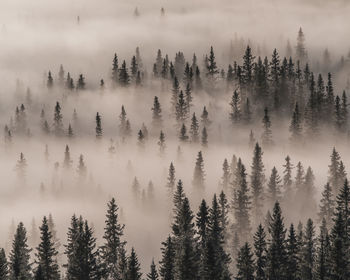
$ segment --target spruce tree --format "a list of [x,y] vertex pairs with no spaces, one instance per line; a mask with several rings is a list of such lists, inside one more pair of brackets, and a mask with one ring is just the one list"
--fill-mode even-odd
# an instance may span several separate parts
[[160,127],[162,124],[162,117],[161,112],[162,112],[160,104],[157,96],[155,96],[154,99],[154,101],[152,109],[151,109],[153,113],[152,114],[152,125],[156,128]]
[[160,132],[159,139],[157,143],[159,147],[160,154],[162,155],[164,153],[166,146],[165,139],[165,135],[163,131],[161,130]]
[[8,264],[6,256],[5,251],[2,247],[0,250],[0,279],[7,280],[8,278],[8,272],[9,274],[8,268]]
[[227,160],[226,157],[223,163],[222,170],[223,170],[223,174],[221,178],[221,185],[224,191],[227,192],[230,182],[230,168]]
[[236,174],[236,180],[235,184],[237,189],[235,190],[233,202],[234,215],[236,223],[235,228],[240,238],[244,240],[248,238],[251,229],[250,226],[250,217],[249,213],[251,206],[251,199],[249,195],[249,190],[246,177],[247,177],[245,166],[242,163],[240,158],[237,163]]
[[150,271],[147,275],[147,279],[150,280],[158,280],[159,278],[159,277],[156,266],[153,259],[152,258],[152,262],[150,267]]
[[308,280],[312,280],[313,279],[313,275],[315,263],[315,232],[312,220],[308,218],[307,224],[305,230],[304,243],[302,249],[301,273],[302,279]]
[[166,187],[168,195],[171,196],[173,195],[175,188],[176,181],[175,172],[175,168],[172,162],[171,161],[169,168],[168,174]]
[[127,278],[127,280],[141,280],[142,274],[140,271],[141,270],[139,261],[135,251],[133,246],[129,257],[128,258]]
[[271,127],[271,123],[269,115],[269,112],[267,107],[265,107],[264,112],[264,116],[262,121],[263,125],[263,132],[261,137],[263,146],[267,147],[271,147],[273,144]]
[[37,249],[36,258],[37,256],[37,263],[41,270],[41,274],[43,279],[52,280],[56,280],[60,279],[60,275],[59,268],[56,257],[58,255],[58,251],[56,250],[55,245],[51,231],[49,230],[48,221],[46,217],[44,216],[40,230],[40,237],[41,241]]
[[160,274],[162,280],[174,280],[175,278],[174,271],[175,251],[175,245],[171,236],[168,236],[168,237],[165,242],[162,242],[162,246],[161,250],[162,254],[162,258],[160,262],[159,274]]
[[265,269],[266,271],[266,259],[267,249],[266,234],[264,229],[262,225],[260,223],[259,225],[256,232],[254,236],[254,242],[255,264],[255,279],[258,280],[265,280],[267,279]]
[[30,259],[30,255],[31,249],[28,248],[27,241],[27,235],[26,230],[22,222],[20,222],[16,230],[12,244],[12,249],[9,256],[9,273],[10,279],[31,279],[32,275]]
[[300,251],[300,244],[299,244],[293,224],[291,224],[289,229],[288,236],[286,242],[286,252],[287,256],[286,263],[286,272],[287,278],[285,279],[292,280],[299,279],[300,273],[300,261],[299,257]]
[[196,143],[200,142],[199,141],[199,124],[196,117],[195,113],[194,112],[191,121],[190,133],[191,137],[191,142]]
[[238,92],[235,90],[232,96],[232,98],[230,104],[231,107],[230,118],[233,124],[239,124],[241,120],[242,115],[241,110],[241,100]]
[[56,136],[60,136],[63,135],[63,117],[61,111],[61,107],[59,102],[56,102],[56,104],[54,114],[54,121],[53,125],[54,129],[54,134],[55,132]]
[[300,144],[300,142],[302,135],[302,119],[301,114],[299,110],[299,106],[298,103],[296,103],[294,111],[292,117],[291,123],[289,129],[290,133],[291,131],[291,135],[290,139],[293,144]]
[[267,186],[268,188],[268,196],[270,204],[273,205],[276,201],[280,200],[281,196],[281,189],[280,191],[281,186],[280,184],[282,180],[281,180],[277,170],[275,167],[273,167],[269,181]]
[[205,178],[204,165],[204,161],[201,150],[200,152],[199,150],[197,157],[195,166],[194,171],[193,179],[192,183],[194,188],[198,190],[202,190],[203,192],[205,185]]
[[241,248],[238,253],[237,262],[237,270],[238,270],[236,278],[238,280],[254,280],[254,267],[253,252],[252,254],[250,244],[246,242]]
[[286,264],[287,254],[286,250],[285,237],[286,231],[284,227],[283,219],[281,210],[280,206],[278,202],[276,202],[273,211],[269,228],[270,237],[268,249],[267,260],[267,269],[266,271],[268,279],[275,280],[286,279]]
[[105,242],[101,248],[101,257],[106,279],[120,279],[117,277],[121,277],[121,273],[119,270],[119,254],[121,247],[125,247],[125,243],[121,239],[123,236],[124,225],[120,223],[119,219],[120,220],[118,212],[119,209],[114,198],[112,198],[109,202],[107,206],[108,208],[106,216],[104,232],[103,238]]
[[322,193],[322,197],[320,201],[319,210],[319,220],[321,221],[325,220],[327,228],[331,228],[334,211],[335,202],[334,202],[332,189],[330,184],[328,182],[324,187],[324,189]]
[[201,143],[204,148],[206,148],[208,145],[208,135],[206,127],[203,127],[202,132],[201,139]]
[[264,169],[264,165],[262,159],[263,153],[261,148],[258,143],[256,143],[253,155],[253,160],[251,168],[251,175],[250,177],[252,193],[252,199],[253,215],[256,223],[261,219],[263,203],[264,186],[265,180]]
[[119,83],[120,85],[125,87],[129,85],[130,81],[130,77],[128,73],[128,69],[127,69],[125,60],[124,60],[120,69],[119,70]]
[[96,134],[96,138],[99,139],[102,137],[102,130],[101,117],[97,111],[96,118],[96,130],[95,128]]
[[206,105],[205,107],[204,105],[203,110],[201,117],[201,122],[202,126],[209,128],[212,122],[209,118],[209,114],[206,108]]

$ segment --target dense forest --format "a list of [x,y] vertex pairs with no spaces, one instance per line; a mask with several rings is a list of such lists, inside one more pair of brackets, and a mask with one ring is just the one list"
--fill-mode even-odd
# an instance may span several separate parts
[[[99,11],[91,0],[86,3],[72,1],[72,9],[68,12],[58,3],[54,12],[44,4],[41,11],[28,3],[19,9],[20,0],[11,3],[5,0],[8,12],[0,11],[4,22],[0,37],[4,43],[0,48],[0,123],[3,128],[0,144],[0,280],[136,280],[141,279],[160,280],[341,280],[350,279],[350,184],[348,180],[350,161],[350,52],[348,43],[335,47],[316,37],[327,28],[311,27],[300,11],[312,11],[321,26],[324,14],[329,15],[329,25],[338,23],[335,11],[350,9],[341,2],[330,4],[328,13],[313,2],[287,1],[278,5],[267,0],[252,7],[236,2],[236,10],[226,1],[218,8],[206,2],[201,6],[193,0],[179,6],[152,1],[148,5],[135,2],[124,4],[104,0]],[[242,28],[240,33],[232,32],[232,26],[201,26],[194,19],[204,22],[210,14],[222,24],[221,16],[240,13],[232,22],[244,24],[245,20],[262,22],[275,13],[281,21],[281,27],[266,21],[267,30],[277,30],[262,39],[257,26]],[[294,22],[291,32],[279,36],[278,32],[288,25],[282,19],[286,8],[299,7],[287,17]],[[105,34],[114,27],[119,43]],[[119,18],[114,21],[108,8],[118,9]],[[340,32],[329,32],[330,41],[344,35]],[[18,43],[17,32],[23,35],[23,42]],[[151,35],[151,43],[145,38],[143,32]],[[298,23],[296,13],[307,28]],[[255,19],[256,14],[264,18]]]

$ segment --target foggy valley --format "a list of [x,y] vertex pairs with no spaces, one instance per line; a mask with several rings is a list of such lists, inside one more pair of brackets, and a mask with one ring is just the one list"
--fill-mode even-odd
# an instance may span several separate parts
[[347,1],[299,0],[198,1],[80,0],[45,1],[1,0],[0,9],[0,163],[0,280],[57,279],[177,280],[242,279],[350,279],[350,192],[348,178],[350,162],[350,118],[349,114],[350,70],[350,6]]

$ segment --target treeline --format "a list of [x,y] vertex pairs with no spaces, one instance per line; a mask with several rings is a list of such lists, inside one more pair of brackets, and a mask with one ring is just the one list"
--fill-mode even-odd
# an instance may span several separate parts
[[[258,225],[254,235],[248,227],[242,239],[238,238],[236,232],[239,223],[246,223],[244,214],[238,208],[234,209],[242,215],[231,224],[229,217],[230,206],[223,191],[218,197],[214,196],[210,206],[203,200],[196,215],[192,212],[189,201],[184,192],[181,180],[179,180],[173,198],[174,206],[171,233],[161,245],[161,258],[158,266],[153,259],[145,278],[150,280],[163,279],[304,279],[348,279],[350,271],[349,266],[349,214],[350,192],[348,181],[346,179],[337,197],[331,216],[331,224],[327,224],[326,217],[322,218],[320,229],[317,235],[313,220],[309,219],[304,227],[300,222],[296,228],[292,223],[289,228],[285,227],[280,205],[277,201],[266,223]],[[14,236],[11,250],[7,258],[4,250],[0,250],[0,279],[85,279],[111,279],[134,280],[143,279],[139,261],[134,247],[127,253],[126,242],[123,238],[124,225],[119,222],[117,204],[113,198],[108,204],[102,246],[97,246],[93,231],[88,222],[81,217],[72,216],[64,252],[67,258],[64,273],[58,268],[56,242],[47,218],[43,218],[40,228],[40,243],[35,249],[35,260],[33,264],[30,257],[31,249],[27,243],[27,233],[23,223],[19,223]],[[227,243],[234,234],[232,243]]]
[[[224,161],[220,195],[213,197],[210,205],[203,199],[196,214],[191,208],[181,180],[176,183],[174,164],[170,165],[167,185],[168,195],[173,198],[173,215],[170,234],[161,245],[161,257],[158,265],[153,261],[146,279],[347,279],[350,272],[348,261],[349,253],[349,232],[348,225],[349,215],[350,191],[343,162],[338,152],[333,148],[330,161],[328,182],[324,188],[318,211],[312,207],[315,203],[314,192],[314,178],[311,168],[307,168],[306,175],[300,161],[296,167],[297,171],[293,181],[292,176],[293,165],[289,157],[286,158],[283,180],[279,176],[276,167],[272,169],[270,178],[266,183],[261,148],[257,143],[254,152],[250,181],[242,160],[233,158],[231,165]],[[19,224],[14,236],[11,250],[8,255],[2,250],[0,256],[0,274],[3,279],[118,279],[128,280],[142,279],[141,266],[133,247],[128,255],[123,237],[124,226],[120,221],[117,203],[112,199],[108,204],[102,245],[98,246],[92,228],[87,221],[80,217],[73,215],[67,234],[67,240],[64,251],[67,261],[61,269],[58,264],[59,242],[54,224],[51,216],[43,218],[40,228],[40,243],[34,250],[35,259],[31,259],[32,250],[27,243],[27,233],[23,223]],[[197,157],[192,184],[198,198],[202,196],[205,187],[204,160],[200,151]],[[298,219],[304,219],[318,212],[317,220],[308,219],[304,227],[301,221],[295,228],[292,223],[288,232],[285,227],[281,207],[286,213],[299,206]],[[132,188],[136,201],[140,196],[138,182],[135,178]],[[316,235],[315,224],[320,224],[320,229]],[[66,150],[65,159],[69,160],[69,150]],[[25,161],[22,155],[20,161]]]

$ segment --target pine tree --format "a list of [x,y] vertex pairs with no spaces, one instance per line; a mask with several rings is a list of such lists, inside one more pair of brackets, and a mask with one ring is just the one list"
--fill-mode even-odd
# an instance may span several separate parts
[[102,137],[102,130],[101,117],[97,111],[96,118],[96,130],[95,128],[96,134],[96,138],[99,139]]
[[195,113],[194,112],[191,121],[190,133],[191,135],[191,142],[196,143],[198,143],[199,139],[199,124],[196,117]]
[[165,140],[165,135],[161,129],[159,139],[157,143],[159,146],[160,154],[162,155],[164,152],[166,147]]
[[59,136],[63,135],[63,117],[61,113],[61,107],[59,103],[60,102],[56,102],[56,104],[54,114],[54,124],[53,122],[54,129],[54,133],[57,135],[55,136]]
[[290,139],[292,142],[292,143],[296,144],[300,143],[300,142],[302,135],[302,120],[300,112],[298,103],[296,103],[294,111],[292,117],[291,123],[289,129],[290,133],[291,131],[291,135]]
[[180,88],[178,80],[176,76],[175,76],[173,80],[172,93],[171,100],[171,104],[172,112],[175,113],[176,111],[177,104],[180,91]]
[[9,273],[10,279],[31,279],[31,275],[32,275],[31,271],[30,256],[31,249],[28,248],[27,241],[27,235],[26,230],[22,222],[20,222],[16,230],[12,244],[12,249],[10,253],[9,260]]
[[230,103],[231,109],[230,118],[233,124],[239,124],[242,116],[241,111],[241,100],[237,90],[235,90],[232,96],[231,102]]
[[204,162],[201,150],[200,152],[199,150],[197,157],[194,172],[193,179],[192,183],[194,188],[198,190],[202,190],[203,192],[205,185],[205,181]]
[[68,130],[67,134],[69,138],[73,138],[74,136],[73,128],[72,128],[71,124],[69,124],[68,129]]
[[16,164],[15,170],[16,170],[18,178],[22,180],[24,180],[26,176],[27,162],[25,158],[23,153],[21,151],[20,156],[20,157]]
[[129,85],[130,81],[130,78],[128,73],[128,69],[127,69],[125,60],[124,60],[120,69],[119,70],[119,84],[124,87]]
[[189,138],[187,134],[187,130],[185,124],[183,123],[181,127],[179,136],[179,140],[183,142],[187,142],[188,138]]
[[296,57],[300,62],[305,63],[307,60],[307,53],[305,45],[305,37],[301,27],[300,27],[297,38],[296,53]]
[[176,120],[179,123],[185,123],[188,117],[188,109],[186,101],[184,95],[182,91],[181,90],[178,96],[178,100],[176,104],[175,114]]
[[159,277],[156,266],[153,259],[152,258],[152,262],[150,267],[150,271],[147,275],[147,279],[150,280],[158,280],[159,278]]
[[223,163],[222,170],[223,170],[223,174],[221,178],[221,185],[224,191],[227,192],[230,182],[230,168],[227,160],[226,157]]
[[167,178],[167,182],[166,186],[168,194],[171,196],[173,195],[175,188],[176,181],[175,172],[175,168],[172,162],[171,161],[169,168],[168,176]]
[[236,223],[235,225],[236,231],[241,239],[245,239],[249,236],[250,232],[250,220],[249,215],[250,207],[251,203],[249,194],[249,190],[246,177],[247,177],[245,166],[242,163],[240,158],[237,163],[236,174],[236,180],[235,184],[237,189],[236,189],[234,197],[234,214]]
[[152,125],[156,128],[161,127],[162,123],[162,117],[161,112],[162,112],[160,104],[157,96],[155,96],[154,99],[154,101],[152,109],[151,109],[153,113],[152,114]]
[[270,147],[273,145],[272,135],[271,126],[271,122],[270,120],[268,108],[266,107],[264,110],[264,116],[262,121],[264,130],[261,137],[263,146]]
[[264,166],[262,159],[263,153],[261,148],[258,143],[256,143],[253,156],[253,160],[251,168],[252,172],[250,177],[252,193],[252,197],[253,215],[256,223],[262,218],[261,215],[263,205],[264,183],[265,183]]
[[85,90],[86,83],[85,82],[85,78],[82,73],[81,75],[80,73],[79,78],[76,86],[76,90]]
[[255,252],[254,250],[255,256],[255,269],[256,275],[255,279],[258,280],[266,280],[266,271],[265,273],[266,265],[266,259],[267,249],[266,234],[262,225],[260,223],[259,225],[256,232],[254,236],[254,244]]
[[114,54],[114,56],[112,66],[112,80],[114,85],[116,85],[118,83],[119,79],[118,73],[119,73],[118,63],[118,59],[117,54]]
[[53,88],[53,84],[54,86],[52,75],[50,70],[48,73],[47,84],[47,88],[49,89]]
[[41,241],[37,249],[37,253],[36,255],[37,259],[37,263],[41,270],[41,274],[43,279],[52,280],[60,279],[60,275],[59,268],[56,257],[58,255],[58,251],[56,250],[55,245],[51,231],[49,230],[48,221],[46,217],[44,216],[40,230],[40,237]]
[[207,71],[206,75],[210,78],[208,79],[212,79],[212,81],[215,81],[216,76],[219,72],[216,64],[214,51],[212,46],[211,45],[209,57],[208,58],[206,68],[207,66]]
[[139,261],[138,260],[136,253],[133,246],[129,257],[128,258],[127,278],[127,280],[141,280],[142,274],[140,271],[141,270]]
[[209,128],[212,122],[211,121],[209,118],[209,114],[206,108],[206,105],[205,107],[204,105],[203,110],[201,117],[201,122],[202,126]]
[[63,164],[64,168],[69,169],[71,167],[72,161],[70,156],[70,152],[69,147],[67,144],[65,148],[64,159]]
[[175,278],[174,272],[175,252],[175,245],[171,236],[168,236],[168,237],[165,242],[161,242],[163,247],[161,248],[162,254],[162,258],[160,262],[159,274],[160,274],[162,280],[174,280]]
[[8,268],[8,264],[6,256],[5,251],[2,247],[0,250],[0,279],[7,280],[8,278],[8,272],[9,274]]
[[322,193],[322,197],[320,201],[319,212],[319,220],[321,221],[324,219],[328,228],[330,228],[332,224],[332,219],[334,212],[334,207],[335,203],[333,198],[333,194],[331,186],[328,182],[324,187],[324,189]]
[[288,154],[287,157],[285,159],[285,164],[283,165],[284,169],[283,174],[284,174],[283,179],[283,185],[285,190],[289,193],[289,191],[291,187],[293,182],[292,179],[292,171],[294,167],[292,163],[291,164],[291,159]]
[[279,175],[278,174],[277,168],[273,167],[270,178],[268,184],[268,197],[271,205],[273,205],[275,202],[280,200],[281,196],[281,192],[280,187],[281,187],[280,183],[282,182]]
[[280,206],[278,202],[276,202],[273,211],[269,228],[269,232],[271,237],[268,248],[267,261],[267,269],[266,271],[268,279],[275,280],[285,279],[286,275],[286,262],[287,254],[286,250],[285,237],[286,231],[284,227],[283,219],[281,210]]
[[201,142],[202,145],[205,149],[208,145],[208,135],[206,127],[203,127],[202,131]]
[[121,239],[123,235],[124,225],[120,223],[118,211],[119,209],[114,198],[112,198],[108,204],[108,208],[106,216],[104,232],[103,238],[105,242],[101,248],[101,255],[103,266],[105,273],[106,279],[118,279],[118,277],[121,277],[121,273],[119,270],[119,255],[120,249],[126,244]]
[[301,271],[302,279],[313,279],[313,274],[315,262],[315,233],[313,223],[311,219],[308,219],[307,224],[305,230],[304,243],[302,249],[301,248],[302,252]]
[[189,203],[188,199],[184,197],[180,206],[179,210],[176,214],[174,220],[173,229],[176,247],[175,248],[175,258],[174,265],[175,279],[196,279],[198,276],[199,263],[197,250],[196,246],[195,231],[193,220],[193,215]]
[[287,256],[286,263],[286,273],[287,277],[286,279],[290,280],[299,279],[300,271],[300,258],[299,260],[300,247],[293,224],[291,224],[289,229],[288,236],[286,242],[286,252]]
[[322,223],[320,227],[320,232],[319,236],[318,241],[319,246],[318,246],[316,254],[317,254],[316,258],[316,262],[315,266],[316,266],[314,274],[316,278],[322,280],[331,279],[330,252],[330,239],[326,225],[326,222],[323,218]]
[[340,157],[339,153],[336,151],[335,146],[332,151],[332,153],[330,157],[331,158],[331,162],[329,166],[329,172],[328,170],[329,175],[328,180],[332,188],[335,192],[337,194],[341,186],[340,183],[339,173]]
[[238,272],[236,278],[238,280],[254,280],[254,266],[253,253],[251,252],[251,248],[249,244],[246,242],[243,247],[239,250],[237,260],[237,268]]

